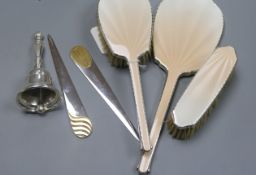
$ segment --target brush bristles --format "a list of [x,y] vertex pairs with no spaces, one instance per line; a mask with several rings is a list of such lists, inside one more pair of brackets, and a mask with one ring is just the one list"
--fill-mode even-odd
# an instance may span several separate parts
[[[105,40],[103,34],[102,29],[98,18],[99,39],[100,38],[102,45],[104,46],[104,50],[106,54],[111,65],[112,66],[119,68],[127,68],[128,66],[126,58],[116,55],[112,52]],[[145,65],[151,60],[152,54],[152,44],[151,42],[150,50],[143,54],[139,58],[139,64],[141,65]]]
[[226,82],[222,89],[213,102],[208,109],[197,123],[194,125],[189,126],[182,128],[178,126],[174,123],[173,116],[169,117],[170,118],[167,124],[169,130],[170,136],[171,134],[173,138],[181,140],[186,140],[191,138],[204,124],[208,119],[210,115],[214,109],[217,105],[221,94],[230,82],[233,76],[233,70]]
[[208,118],[210,114],[211,109],[209,110],[208,110],[198,122],[197,124],[182,128],[174,124],[173,117],[169,117],[171,118],[167,124],[168,126],[169,132],[172,136],[173,138],[181,140],[186,140],[191,138],[203,125]]

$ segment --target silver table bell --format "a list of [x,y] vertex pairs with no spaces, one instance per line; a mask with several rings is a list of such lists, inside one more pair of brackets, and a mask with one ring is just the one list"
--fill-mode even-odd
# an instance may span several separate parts
[[58,90],[54,88],[50,74],[44,68],[43,62],[44,48],[43,41],[44,37],[43,37],[42,33],[39,32],[35,34],[35,40],[34,49],[36,56],[36,63],[33,70],[29,73],[26,84],[24,90],[23,90],[17,94],[17,101],[20,106],[24,111],[34,113],[44,113],[57,107],[60,103],[61,99]]

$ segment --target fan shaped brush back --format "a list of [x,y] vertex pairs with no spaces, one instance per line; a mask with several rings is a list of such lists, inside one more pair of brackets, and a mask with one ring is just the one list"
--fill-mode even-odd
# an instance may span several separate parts
[[163,123],[171,101],[172,95],[179,77],[183,75],[192,73],[198,70],[206,61],[214,51],[220,39],[223,29],[223,16],[221,11],[215,3],[211,0],[163,0],[160,4],[155,19],[153,37],[153,43],[155,58],[157,62],[159,62],[161,67],[167,71],[167,76],[161,99],[155,115],[155,118],[150,133],[150,140],[153,147],[151,151],[143,154],[138,170],[141,174],[149,171],[152,158],[159,138]]
[[160,4],[156,17],[154,31],[154,39],[153,37],[155,58],[161,63],[164,68],[170,69],[173,71],[179,71],[176,73],[192,72],[198,70],[215,49],[221,36],[223,29],[223,16],[221,11],[215,3],[211,0],[165,0]]
[[124,57],[128,59],[136,59],[144,53],[150,50],[151,34],[152,20],[152,16],[150,4],[148,0],[100,0],[99,4],[98,9],[99,24],[105,41],[107,45],[110,49],[112,53],[118,56]]

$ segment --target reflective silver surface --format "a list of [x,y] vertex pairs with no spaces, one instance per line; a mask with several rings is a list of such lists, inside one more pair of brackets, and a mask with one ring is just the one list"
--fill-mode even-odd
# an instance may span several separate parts
[[43,62],[44,50],[43,37],[42,33],[39,32],[34,34],[34,50],[36,57],[36,62],[34,68],[29,74],[24,90],[17,94],[17,101],[20,106],[24,111],[34,113],[39,113],[41,114],[54,109],[60,104],[61,99],[58,90],[54,88],[52,80],[50,74],[45,70]]
[[[1,175],[138,175],[136,168],[139,158],[139,146],[118,120],[115,115],[96,92],[68,58],[69,49],[77,43],[85,45],[91,53],[96,63],[132,121],[136,125],[135,110],[133,102],[132,90],[129,85],[129,71],[111,68],[105,55],[101,54],[90,34],[90,29],[97,24],[96,14],[98,1],[88,0],[0,0],[0,19],[1,23],[0,32],[0,78],[1,82],[0,101],[0,136],[1,140],[0,153],[0,159]],[[256,144],[255,129],[256,119],[255,115],[256,97],[255,89],[256,85],[255,70],[256,61],[255,57],[256,25],[256,19],[255,0],[214,0],[221,8],[225,15],[225,32],[221,45],[231,44],[235,46],[238,58],[237,65],[231,80],[227,85],[218,100],[217,108],[212,113],[209,122],[191,140],[184,142],[173,140],[164,126],[151,169],[151,175],[253,175],[256,171]],[[32,42],[31,37],[36,30],[52,34],[65,64],[76,87],[79,95],[88,113],[92,118],[95,131],[89,139],[80,141],[71,133],[64,106],[52,112],[48,113],[46,117],[33,118],[34,114],[28,115],[20,111],[15,103],[15,96],[22,86],[29,69],[33,67],[32,62],[34,57],[29,50]],[[150,128],[162,91],[165,75],[155,64],[149,63],[146,69],[141,72],[146,111]],[[58,82],[48,47],[46,45],[45,68],[50,72],[53,82],[57,88]],[[188,85],[190,80],[186,78],[179,83],[175,92],[173,107]],[[161,0],[150,0],[154,13]],[[108,133],[104,133],[106,129],[110,132],[115,132],[112,138]],[[105,106],[99,110],[100,105]],[[114,122],[107,123],[110,119]],[[89,93],[85,88],[89,87]]]
[[131,122],[112,90],[108,83],[106,81],[104,77],[93,60],[87,49],[80,46],[76,46],[72,48],[70,52],[70,56],[75,64],[91,84],[100,95],[113,111],[137,141],[139,138],[136,130],[134,126]]
[[86,110],[85,109],[79,97],[71,79],[65,66],[60,55],[56,46],[51,36],[49,34],[48,36],[48,41],[52,56],[55,68],[59,81],[64,97],[67,110],[70,120],[71,125],[74,133],[77,137],[82,138],[89,136],[92,131],[92,126],[91,122],[87,116]]

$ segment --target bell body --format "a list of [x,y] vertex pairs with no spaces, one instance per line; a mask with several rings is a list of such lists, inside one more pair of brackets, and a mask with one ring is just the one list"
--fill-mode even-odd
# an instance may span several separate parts
[[54,87],[53,84],[50,74],[44,69],[43,64],[43,60],[42,60],[44,48],[43,45],[43,37],[41,33],[36,33],[35,36],[35,46],[36,60],[36,64],[33,69],[29,74],[26,82],[25,87],[22,91],[18,93],[17,97],[17,101],[20,106],[24,111],[34,113],[44,113],[50,110],[52,110],[58,106],[61,100],[59,93]]
[[57,107],[59,103],[60,99],[59,93],[53,86],[53,84],[50,75],[46,70],[42,69],[33,69],[29,74],[24,90],[17,94],[17,101],[20,105],[23,110],[27,112],[36,113],[44,113]]

